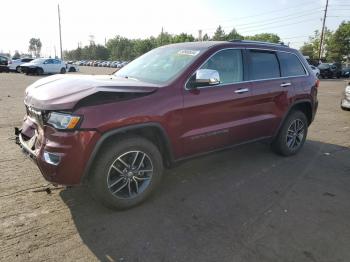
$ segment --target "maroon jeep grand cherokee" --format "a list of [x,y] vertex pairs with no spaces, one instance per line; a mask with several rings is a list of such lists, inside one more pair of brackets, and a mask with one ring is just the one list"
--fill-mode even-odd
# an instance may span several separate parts
[[128,208],[141,202],[155,189],[161,178],[164,166],[169,167],[175,162],[197,155],[257,140],[269,139],[273,150],[285,156],[296,154],[304,144],[309,126],[314,118],[317,107],[317,92],[318,82],[302,55],[297,51],[284,45],[249,41],[232,41],[228,42],[201,42],[174,44],[155,49],[138,58],[113,75],[98,76],[70,75],[56,75],[40,79],[26,89],[24,101],[27,113],[21,129],[16,129],[17,141],[25,152],[34,160],[45,178],[55,184],[72,185],[86,183],[93,194],[105,204],[117,208]]

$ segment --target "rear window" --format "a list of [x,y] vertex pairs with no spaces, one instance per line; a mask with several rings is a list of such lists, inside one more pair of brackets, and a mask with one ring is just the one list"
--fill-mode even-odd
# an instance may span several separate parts
[[250,80],[256,80],[263,79],[276,78],[280,77],[279,64],[275,53],[274,52],[270,52],[254,50],[250,50],[250,55],[249,74]]
[[304,68],[297,56],[291,53],[282,52],[278,52],[278,55],[280,63],[281,69],[281,73],[282,77],[297,76],[305,75],[306,73]]

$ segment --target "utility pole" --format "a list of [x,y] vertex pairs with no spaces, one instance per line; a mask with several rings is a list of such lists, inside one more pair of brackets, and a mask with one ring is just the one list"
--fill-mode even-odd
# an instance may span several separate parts
[[323,23],[321,33],[320,43],[319,50],[319,62],[321,62],[321,60],[323,44],[325,25],[327,14],[328,4],[328,0],[326,0],[326,4],[324,12]]
[[160,44],[161,46],[163,42],[163,26],[161,30]]
[[62,44],[61,29],[61,23],[60,12],[60,8],[58,3],[58,14],[59,26],[59,30],[60,46],[60,54],[61,60],[63,59],[62,50]]

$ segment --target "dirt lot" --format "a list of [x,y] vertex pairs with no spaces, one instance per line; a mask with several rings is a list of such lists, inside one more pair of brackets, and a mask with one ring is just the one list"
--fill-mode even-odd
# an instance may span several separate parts
[[[14,142],[13,128],[20,125],[24,113],[23,94],[25,87],[39,77],[5,73],[0,75],[0,261],[223,261],[335,261],[350,261],[350,114],[339,107],[340,97],[345,85],[343,80],[322,81],[319,95],[320,107],[315,121],[311,126],[305,147],[296,157],[284,158],[273,154],[267,145],[260,143],[253,144],[189,161],[172,170],[167,171],[161,187],[154,196],[141,206],[128,211],[116,212],[107,209],[94,202],[83,188],[55,189],[47,184],[31,161],[24,157]],[[82,68],[82,73],[106,73],[112,70],[100,68]],[[48,187],[53,189],[51,195],[44,191]]]

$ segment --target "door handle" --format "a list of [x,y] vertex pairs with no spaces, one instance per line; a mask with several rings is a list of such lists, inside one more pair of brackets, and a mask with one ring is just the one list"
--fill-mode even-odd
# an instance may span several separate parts
[[286,82],[284,83],[283,83],[279,86],[284,87],[289,86],[292,84],[290,82]]
[[234,91],[235,93],[239,94],[248,92],[250,90],[247,88],[240,88],[242,89],[238,89]]

